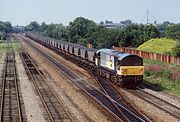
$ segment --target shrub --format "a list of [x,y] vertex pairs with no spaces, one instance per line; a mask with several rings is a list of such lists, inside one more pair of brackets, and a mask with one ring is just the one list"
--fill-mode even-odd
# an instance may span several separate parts
[[162,72],[162,76],[165,77],[167,77],[169,80],[171,78],[172,72],[169,70],[163,70]]
[[144,71],[145,76],[149,76],[156,75],[157,76],[158,75],[162,75],[162,73],[164,69],[162,66],[156,64],[154,65],[145,66],[145,73]]
[[174,81],[180,81],[180,72],[177,68],[176,70],[176,67],[172,67],[168,68],[169,67],[164,68],[163,66],[156,64],[155,65],[151,65],[145,66],[145,70],[144,74],[146,77],[149,76],[154,76],[152,75],[159,77],[164,77],[168,79],[172,79]]
[[171,70],[167,69],[166,69],[160,65],[154,64],[156,65],[153,65],[145,66],[145,76],[152,76],[153,75],[160,76],[168,78],[171,78],[171,74],[172,74]]
[[154,73],[153,72],[149,70],[145,70],[145,73],[144,71],[145,76],[152,76]]
[[175,45],[177,46],[173,48],[173,52],[175,56],[180,57],[180,42]]
[[171,78],[176,81],[180,81],[180,71],[174,71],[173,73],[172,71],[172,75]]
[[151,52],[163,54],[171,54],[172,56],[173,52],[173,49],[176,45],[176,40],[164,38],[154,38],[156,39],[151,39],[138,47],[137,49],[140,50]]
[[156,64],[152,65],[151,65],[146,68],[145,69],[155,72],[160,72],[164,70],[165,69],[161,66]]

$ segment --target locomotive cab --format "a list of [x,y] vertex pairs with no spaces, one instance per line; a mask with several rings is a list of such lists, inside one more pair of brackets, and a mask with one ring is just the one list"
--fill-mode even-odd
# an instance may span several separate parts
[[140,57],[136,55],[132,55],[128,54],[125,56],[121,56],[118,58],[117,73],[124,82],[131,82],[132,80],[133,84],[137,84],[143,80],[144,68],[143,63],[143,59]]

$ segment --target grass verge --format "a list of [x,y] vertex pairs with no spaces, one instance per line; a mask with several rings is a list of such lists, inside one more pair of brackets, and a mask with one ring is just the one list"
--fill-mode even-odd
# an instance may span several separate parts
[[[180,82],[175,82],[169,79],[161,77],[153,76],[147,76],[149,77],[144,77],[145,82],[147,82],[151,84],[156,87],[159,87],[158,89],[160,89],[166,93],[167,93],[169,94],[177,97],[180,98]],[[156,89],[158,88],[154,88]]]
[[[11,40],[11,42],[12,46],[15,51],[20,49],[21,47],[21,43],[17,40]],[[0,41],[1,42],[0,45],[0,51],[2,51],[7,50],[5,49],[9,46],[8,45],[6,42],[2,41]]]
[[180,98],[180,66],[172,64],[169,64],[158,61],[146,59],[144,59],[145,71],[144,78],[145,82],[150,83],[152,87],[157,87],[152,89],[155,89],[161,91],[163,91],[167,93],[177,97]]

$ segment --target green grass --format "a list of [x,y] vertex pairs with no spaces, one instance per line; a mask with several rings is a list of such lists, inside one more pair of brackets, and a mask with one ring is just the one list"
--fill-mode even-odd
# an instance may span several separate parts
[[165,70],[159,72],[155,72],[150,70],[145,70],[144,80],[148,83],[152,84],[152,88],[154,86],[156,90],[160,89],[165,92],[169,94],[173,95],[179,98],[180,98],[180,80],[176,80],[176,81],[174,80],[170,77],[171,75],[170,69],[174,69],[173,68],[177,70],[178,71],[180,71],[180,66],[178,65],[165,63],[163,62],[154,60],[144,59],[144,64],[146,68],[146,66],[157,65],[162,66]]
[[[21,47],[21,43],[20,42],[16,40],[12,40],[12,43],[11,43],[13,47],[14,50],[19,50]],[[6,50],[6,49],[8,46],[8,44],[4,42],[2,42],[0,41],[1,42],[0,45],[0,49],[1,51]]]
[[145,81],[154,85],[155,86],[161,87],[158,89],[160,89],[167,93],[177,97],[180,98],[180,82],[175,82],[169,79],[162,77],[158,77],[154,75],[153,76],[149,76],[144,78]]
[[176,40],[164,38],[153,38],[155,39],[151,39],[138,47],[137,49],[140,50],[151,52],[162,54],[168,54],[173,55],[173,50],[172,50],[176,45],[177,41],[176,43]]

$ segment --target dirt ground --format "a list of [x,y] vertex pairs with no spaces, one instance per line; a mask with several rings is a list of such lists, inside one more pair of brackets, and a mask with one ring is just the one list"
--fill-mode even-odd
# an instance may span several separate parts
[[[94,106],[92,102],[91,102],[83,95],[82,95],[81,91],[66,78],[62,73],[58,71],[53,67],[46,62],[40,55],[28,46],[27,45],[23,43],[23,45],[28,52],[34,59],[37,63],[41,70],[45,70],[44,71],[47,77],[51,76],[53,78],[48,80],[48,84],[52,87],[59,97],[64,104],[66,108],[73,116],[73,117],[76,121],[80,121],[84,122],[89,121],[106,122],[110,121],[103,113]],[[81,74],[83,78],[88,79],[88,81],[93,79],[88,73],[88,72],[78,67],[70,62],[68,62],[70,67],[72,67],[76,69],[75,73],[79,72],[79,74]],[[91,84],[98,86],[97,85],[95,82],[91,81]],[[64,59],[58,56],[56,56],[60,59],[65,61],[62,62],[66,62]],[[57,54],[51,54],[52,56]],[[85,74],[86,72],[86,75],[83,75]],[[81,71],[78,70],[83,70]]]

